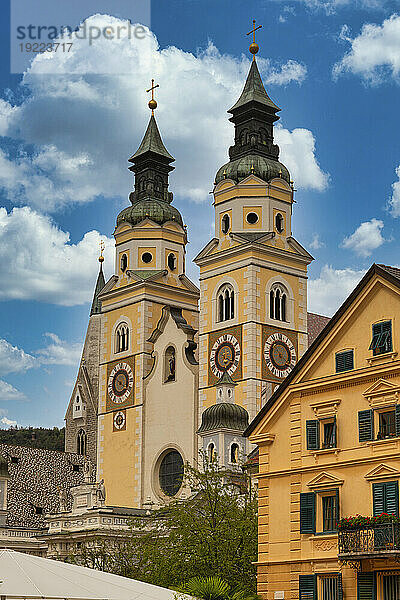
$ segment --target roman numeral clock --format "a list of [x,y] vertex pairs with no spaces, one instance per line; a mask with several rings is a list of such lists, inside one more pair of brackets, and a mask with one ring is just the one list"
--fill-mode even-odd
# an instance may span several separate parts
[[268,379],[269,374],[280,380],[288,376],[294,367],[297,361],[297,341],[295,337],[284,333],[265,329],[264,333],[263,358],[264,358],[263,365],[263,378]]
[[[107,384],[107,410],[117,410],[121,413],[121,409],[133,404],[134,388],[134,366],[132,357],[111,363],[108,365]],[[116,428],[121,429],[121,427]]]

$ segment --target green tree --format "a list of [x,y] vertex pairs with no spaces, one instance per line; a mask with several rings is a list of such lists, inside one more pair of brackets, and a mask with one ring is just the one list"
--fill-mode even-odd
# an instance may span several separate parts
[[[218,576],[213,576],[209,577],[198,577],[190,579],[189,581],[177,588],[177,591],[182,593],[182,599],[184,594],[190,595],[201,600],[257,600],[260,598],[257,594],[241,589],[231,587],[228,583]],[[177,595],[177,600],[180,600],[180,594]]]

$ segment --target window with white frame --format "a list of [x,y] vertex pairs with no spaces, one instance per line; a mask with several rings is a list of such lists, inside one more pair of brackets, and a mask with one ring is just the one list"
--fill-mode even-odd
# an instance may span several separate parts
[[220,322],[229,320],[235,318],[235,303],[234,290],[231,284],[224,284],[219,290],[217,296],[217,320]]
[[286,289],[283,285],[279,284],[274,284],[270,290],[269,299],[269,308],[270,318],[276,320],[283,321],[287,321],[288,313],[287,308],[288,300],[288,294]]
[[128,350],[129,346],[129,326],[125,323],[120,323],[117,328],[115,334],[115,352],[118,353]]

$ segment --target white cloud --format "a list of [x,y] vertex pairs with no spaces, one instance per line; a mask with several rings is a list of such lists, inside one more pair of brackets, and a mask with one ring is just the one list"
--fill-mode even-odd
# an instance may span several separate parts
[[24,350],[12,345],[4,339],[0,339],[0,375],[3,375],[14,372],[22,372],[38,365],[35,357],[25,352]]
[[82,351],[82,343],[72,343],[72,344],[60,339],[56,334],[48,332],[44,334],[51,342],[44,348],[38,350],[37,354],[41,363],[47,365],[51,364],[54,365],[75,366],[79,363]]
[[[9,200],[14,203],[27,204],[47,212],[56,210],[72,203],[88,202],[100,195],[108,197],[127,196],[132,186],[132,177],[126,169],[127,159],[138,147],[149,118],[146,90],[151,72],[159,83],[157,118],[166,145],[176,159],[176,170],[172,175],[172,189],[183,198],[206,201],[217,169],[227,160],[227,149],[233,140],[233,128],[227,118],[226,109],[233,105],[240,93],[249,68],[249,60],[221,54],[212,43],[195,55],[172,46],[161,50],[155,36],[149,32],[146,42],[126,37],[116,40],[100,38],[91,47],[86,40],[74,40],[72,52],[37,55],[23,79],[26,101],[14,106],[4,100],[0,104],[0,132],[20,144],[17,156],[0,153],[0,182]],[[293,60],[278,65],[260,57],[258,63],[266,82],[282,85],[302,82],[306,76],[306,67]],[[303,151],[305,134],[313,141],[312,133],[304,129],[302,137],[281,128],[295,148],[282,147],[282,160],[292,160]],[[95,15],[86,20],[91,26],[120,25],[126,22],[104,15]],[[317,168],[315,178],[299,176],[298,187],[321,189],[321,173]],[[314,164],[316,160],[312,147],[310,151]]]
[[372,9],[382,9],[383,7],[389,0],[296,0],[302,2],[309,8],[314,9],[323,9],[329,15],[334,14],[339,8],[349,6],[353,8]]
[[315,154],[315,138],[310,130],[299,128],[295,129],[291,132],[277,125],[276,130],[276,140],[281,149],[281,159],[288,168],[294,180],[296,187],[315,189],[322,192],[328,186],[329,180],[329,175],[321,170]]
[[365,258],[371,255],[373,251],[382,245],[386,241],[382,235],[382,230],[384,226],[383,221],[374,218],[370,221],[361,223],[354,233],[344,239],[341,245],[344,248],[353,250],[357,254],[362,257]]
[[19,400],[27,400],[26,395],[21,392],[11,385],[3,380],[0,380],[0,401]]
[[317,250],[325,246],[325,245],[320,238],[319,234],[315,233],[313,236],[311,243],[309,245],[311,249]]
[[358,75],[371,84],[378,84],[391,77],[400,84],[400,15],[395,14],[383,21],[382,25],[374,24],[364,24],[360,34],[353,38],[350,37],[346,25],[342,30],[341,37],[351,44],[351,50],[333,67],[333,74],[335,78],[346,72]]
[[0,288],[0,300],[18,299],[25,300],[35,300],[69,306],[82,304],[91,300],[93,294],[99,266],[98,261],[100,239],[106,243],[105,258],[105,272],[113,272],[114,241],[101,235],[96,231],[90,231],[76,244],[71,243],[69,233],[61,230],[47,217],[39,214],[28,207],[14,208],[9,214],[4,208],[0,208],[0,280],[8,283]]
[[1,424],[5,426],[5,428],[12,428],[17,426],[18,425],[17,421],[11,420],[6,417],[2,417],[0,421]]
[[396,174],[399,180],[392,184],[392,196],[388,202],[387,209],[390,213],[392,217],[396,218],[400,216],[400,164],[396,170]]
[[328,316],[332,316],[356,286],[364,275],[366,271],[362,270],[354,270],[349,268],[343,269],[335,269],[331,266],[325,265],[322,269],[319,277],[315,279],[310,279],[308,283],[308,309],[312,312]]

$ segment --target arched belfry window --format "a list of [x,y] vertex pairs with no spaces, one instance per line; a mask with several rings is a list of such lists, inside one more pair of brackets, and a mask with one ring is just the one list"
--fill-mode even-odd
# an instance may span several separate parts
[[276,284],[271,288],[269,300],[270,308],[270,318],[281,321],[287,321],[287,298],[288,296],[287,291],[281,284]]
[[129,349],[129,326],[125,323],[120,323],[117,328],[115,334],[115,352],[117,353],[125,351]]
[[165,351],[164,366],[164,382],[170,382],[176,380],[176,360],[175,349],[173,346],[169,346]]
[[229,230],[230,226],[230,218],[228,214],[225,214],[222,218],[221,223],[222,234],[227,234]]
[[238,464],[239,460],[239,446],[237,443],[233,443],[230,448],[230,463],[233,464]]
[[216,458],[216,449],[214,443],[211,442],[208,446],[207,451],[208,456],[208,460],[210,463],[215,462]]
[[234,291],[233,287],[229,284],[224,284],[218,292],[217,297],[217,313],[219,322],[225,321],[235,318],[235,302]]
[[87,449],[87,436],[85,430],[81,429],[80,429],[77,436],[77,454],[80,455],[86,455]]
[[125,252],[121,257],[121,261],[120,263],[121,267],[121,271],[124,273],[127,268],[128,264],[127,254],[126,256]]

